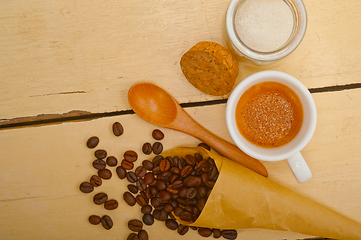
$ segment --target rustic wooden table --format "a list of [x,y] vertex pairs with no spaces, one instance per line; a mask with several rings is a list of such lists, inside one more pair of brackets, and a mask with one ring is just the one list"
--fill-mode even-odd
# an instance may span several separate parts
[[[0,4],[0,82],[0,154],[1,158],[0,177],[0,239],[126,239],[129,233],[126,224],[131,218],[141,218],[139,207],[128,207],[122,199],[127,183],[118,179],[112,167],[114,177],[102,185],[100,190],[119,200],[120,207],[111,213],[92,203],[92,195],[81,193],[78,188],[80,183],[87,180],[95,172],[90,163],[94,160],[93,150],[86,149],[85,142],[93,134],[100,138],[99,148],[103,148],[119,159],[126,150],[136,150],[142,159],[149,158],[141,153],[141,145],[147,141],[152,141],[151,132],[156,126],[148,123],[132,113],[127,98],[128,89],[135,83],[145,81],[154,83],[164,88],[181,103],[195,103],[186,105],[186,111],[201,124],[220,137],[231,141],[225,122],[225,108],[227,96],[223,98],[207,95],[194,88],[184,77],[180,69],[179,62],[182,55],[197,42],[205,40],[217,42],[224,45],[222,32],[225,13],[229,0],[208,1],[176,0],[140,1],[82,1],[78,0],[50,1],[39,1],[3,0]],[[361,2],[353,0],[315,1],[305,0],[308,17],[308,29],[302,44],[287,58],[273,65],[254,67],[240,63],[240,72],[237,83],[251,74],[263,70],[271,69],[285,72],[299,79],[311,92],[317,106],[318,120],[316,131],[311,141],[302,152],[313,174],[311,181],[301,184],[294,178],[285,161],[273,163],[263,162],[268,170],[270,179],[336,211],[356,221],[361,222],[361,54]],[[238,231],[239,239],[302,239],[310,236],[287,232],[252,229]],[[166,150],[178,146],[195,146],[201,141],[183,133],[161,128],[166,136],[162,142]],[[162,223],[157,222],[151,227],[146,227],[152,239],[185,239],[165,228]],[[86,220],[90,214],[111,215],[115,225],[109,232],[98,226],[91,226]],[[123,124],[126,133],[118,138],[111,134],[111,126],[116,120]],[[204,239],[192,230],[186,239]]]

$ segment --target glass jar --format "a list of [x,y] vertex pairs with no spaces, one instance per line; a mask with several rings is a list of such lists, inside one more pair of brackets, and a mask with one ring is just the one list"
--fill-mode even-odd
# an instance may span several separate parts
[[244,57],[254,63],[259,64],[267,64],[283,58],[287,56],[294,51],[301,42],[305,34],[307,23],[307,16],[305,7],[302,0],[231,0],[226,13],[225,25],[226,31],[226,43],[231,52],[237,56]]

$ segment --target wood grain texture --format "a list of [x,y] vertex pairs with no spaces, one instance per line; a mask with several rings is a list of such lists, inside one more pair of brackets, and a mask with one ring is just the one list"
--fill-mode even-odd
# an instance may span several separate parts
[[[122,194],[126,189],[127,181],[118,179],[112,167],[113,179],[104,180],[103,185],[90,194],[83,194],[78,189],[80,183],[88,180],[96,171],[91,166],[94,151],[86,148],[85,143],[89,137],[96,135],[101,139],[97,149],[103,148],[119,159],[126,150],[136,150],[140,155],[136,165],[148,157],[139,153],[144,142],[154,142],[150,134],[155,127],[133,114],[121,116],[104,118],[83,122],[73,122],[54,125],[0,131],[0,150],[2,158],[0,173],[0,210],[1,214],[0,223],[1,239],[24,239],[125,239],[130,232],[126,227],[128,220],[141,217],[140,206],[128,207],[122,199]],[[336,211],[356,221],[361,222],[361,198],[360,151],[361,137],[361,103],[361,89],[313,94],[318,112],[318,122],[316,131],[311,141],[302,152],[313,174],[312,180],[302,184],[297,182],[285,161],[271,163],[263,162],[269,172],[270,179]],[[225,103],[213,106],[188,108],[186,112],[203,126],[224,139],[231,141],[225,122]],[[292,240],[310,237],[294,233],[252,229],[253,230],[238,230],[239,239],[259,240],[264,239],[285,239]],[[200,141],[181,132],[161,128],[166,135],[162,142],[166,149],[181,146],[195,146]],[[156,222],[152,227],[145,227],[152,239],[185,239],[174,231],[170,231],[160,222]],[[119,208],[111,212],[92,203],[93,194],[103,191],[119,201]],[[109,214],[113,219],[115,227],[108,232],[100,226],[92,226],[86,221],[90,214]],[[121,137],[112,136],[111,127],[115,121],[121,122],[125,130]],[[186,238],[191,240],[202,239],[196,232],[190,231]]]
[[[224,45],[223,32],[224,16],[229,0],[213,1],[138,0],[132,1],[83,1],[79,0],[51,1],[29,1],[15,0],[1,2],[0,15],[0,83],[0,122],[20,117],[33,117],[43,114],[62,114],[74,111],[82,111],[96,113],[118,111],[130,108],[126,100],[127,91],[136,82],[149,81],[164,87],[180,102],[190,102],[220,99],[203,93],[191,85],[182,74],[179,64],[182,55],[199,41],[213,41]],[[361,14],[361,2],[353,0],[317,1],[304,0],[309,18],[306,36],[299,47],[292,55],[272,66],[254,67],[240,63],[240,73],[236,83],[252,73],[267,69],[279,70],[290,74],[301,80],[307,87],[312,88],[360,82],[361,56]]]

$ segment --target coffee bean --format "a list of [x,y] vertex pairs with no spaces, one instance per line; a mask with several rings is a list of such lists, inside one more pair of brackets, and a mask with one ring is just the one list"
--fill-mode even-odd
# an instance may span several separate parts
[[180,217],[178,216],[184,211],[182,207],[177,207],[175,208],[174,208],[173,212],[176,216]]
[[109,156],[108,158],[107,156],[106,163],[108,166],[115,166],[119,163],[118,162],[117,158],[113,156]]
[[203,160],[203,157],[201,153],[198,152],[194,154],[194,158],[195,157],[197,162],[199,162]]
[[210,181],[206,181],[205,184],[207,187],[212,188],[214,187],[215,183],[215,182],[208,180]]
[[94,225],[98,225],[101,221],[101,218],[99,216],[95,215],[90,215],[88,219],[90,223]]
[[119,166],[116,168],[116,172],[118,176],[120,179],[124,179],[125,178],[127,173],[125,169],[121,166]]
[[196,164],[196,158],[192,155],[186,155],[185,158],[186,163],[193,166]]
[[137,234],[136,233],[133,233],[129,234],[129,235],[127,239],[128,240],[139,240],[139,238]]
[[192,214],[190,212],[184,211],[183,212],[179,214],[179,218],[184,221],[189,222],[193,221],[192,220]]
[[180,235],[184,235],[188,232],[189,228],[188,226],[180,224],[178,227],[177,231]]
[[197,193],[197,189],[195,188],[189,188],[187,191],[186,196],[188,199],[192,199],[196,197],[198,192]]
[[136,194],[138,193],[138,189],[137,186],[133,185],[134,184],[130,184],[128,185],[127,186],[128,189],[131,193]]
[[185,167],[181,169],[180,175],[184,178],[190,175],[193,170],[193,167],[190,165],[186,165]]
[[138,179],[138,178],[134,172],[128,171],[126,176],[127,180],[131,183],[135,183]]
[[172,173],[168,171],[163,171],[158,178],[159,178],[163,181],[166,182],[170,182],[170,178],[172,175]]
[[94,194],[93,201],[96,205],[100,205],[104,203],[108,200],[108,197],[106,193],[99,193],[95,195]]
[[203,186],[198,187],[198,193],[200,197],[206,197],[208,193],[208,189],[205,185],[201,185]]
[[152,136],[155,140],[162,140],[164,138],[164,134],[161,130],[157,129],[155,129],[154,131],[153,129]]
[[137,201],[138,205],[143,206],[147,204],[148,204],[148,199],[145,199],[147,198],[141,195],[137,195],[136,198],[136,203]]
[[113,210],[117,208],[118,206],[118,201],[114,199],[110,200],[109,200],[104,203],[104,208],[107,210]]
[[161,205],[162,203],[160,199],[156,197],[155,197],[151,199],[151,204],[153,207],[157,207]]
[[171,230],[176,230],[178,228],[178,224],[175,220],[171,219],[167,219],[165,222],[166,227]]
[[129,150],[125,152],[123,156],[124,156],[124,159],[130,162],[135,162],[137,160],[138,156],[136,152],[131,150]]
[[209,151],[211,150],[210,146],[205,143],[201,143],[197,145],[200,147],[202,147]]
[[145,184],[143,179],[141,178],[136,181],[136,185],[140,191],[145,191],[146,187],[147,189],[147,184]]
[[141,221],[137,220],[130,220],[128,223],[128,227],[131,231],[136,232],[137,232],[141,231],[143,227],[143,223]]
[[189,177],[191,178],[186,178],[188,179],[184,180],[184,184],[188,187],[199,187],[202,183],[202,179],[199,177]]
[[95,169],[100,170],[105,169],[106,165],[105,161],[104,161],[100,159],[96,159],[98,160],[93,161],[92,165]]
[[198,198],[197,205],[198,209],[201,211],[202,211],[204,207],[206,202],[206,198],[200,198],[199,200]]
[[152,183],[154,179],[154,177],[153,173],[149,172],[150,173],[145,174],[144,179],[144,183],[148,185]]
[[99,138],[95,136],[91,137],[87,140],[86,146],[87,144],[87,147],[91,149],[96,147],[97,146],[99,142]]
[[124,133],[124,129],[122,125],[123,124],[118,123],[120,122],[115,122],[112,126],[112,130],[114,135],[116,136],[120,136]]
[[112,176],[112,172],[108,169],[103,169],[98,171],[98,175],[103,179],[106,179],[107,180],[111,178]]
[[170,170],[170,172],[174,174],[179,175],[181,171],[180,170],[178,167],[172,167]]
[[235,230],[222,230],[221,233],[222,237],[224,237],[226,239],[236,239],[237,237],[237,231]]
[[97,159],[102,159],[106,158],[107,154],[107,153],[106,151],[102,149],[99,149],[95,151],[94,154]]
[[[168,214],[163,208],[161,211],[160,209],[159,215],[159,219],[156,220],[162,221],[166,221],[168,218]],[[154,214],[153,216],[155,217]]]
[[148,142],[147,142],[143,144],[142,148],[142,152],[147,155],[150,155],[152,152],[152,145]]
[[152,170],[154,166],[152,162],[148,160],[144,160],[142,163],[143,167],[147,170],[151,171]]
[[144,224],[148,225],[152,225],[154,223],[154,219],[153,215],[152,215],[148,213],[149,214],[144,214],[142,219],[144,223]]
[[138,176],[136,177],[143,178],[147,172],[145,168],[142,166],[138,166],[135,170],[135,174]]
[[107,215],[104,215],[101,219],[101,223],[104,228],[108,230],[112,228],[113,226],[113,222],[111,218]]
[[198,230],[198,227],[192,226],[190,226],[191,229],[195,231]]
[[169,203],[168,203],[164,205],[164,210],[168,212],[172,212],[174,209],[173,205],[172,205]]
[[100,177],[96,175],[93,175],[90,179],[90,183],[95,187],[97,187],[101,185],[102,183],[102,181]]
[[155,142],[152,146],[153,152],[154,154],[158,154],[162,153],[163,149],[163,147],[162,143],[159,142]]
[[208,228],[206,228],[200,227],[198,230],[199,235],[203,236],[204,237],[208,237],[212,235],[212,229]]
[[144,205],[143,207],[142,205],[141,212],[144,214],[150,214],[152,211],[152,206],[148,205]]
[[123,195],[123,198],[128,205],[130,206],[134,206],[136,204],[136,200],[134,196],[129,192],[125,192]]
[[159,155],[155,157],[154,157],[152,161],[152,163],[156,166],[158,166],[160,163],[164,158],[163,156]]
[[124,159],[124,160],[121,161],[121,165],[124,169],[128,170],[132,170],[134,166],[134,163],[132,162],[130,162]]
[[140,231],[139,230],[138,236],[139,240],[148,240],[149,238],[148,234],[144,229]]
[[93,191],[94,189],[93,185],[91,183],[87,182],[82,182],[84,183],[81,183],[79,188],[81,192],[85,193],[89,193]]
[[219,238],[223,235],[221,235],[221,230],[219,229],[212,229],[213,233],[213,237],[215,238]]
[[170,168],[170,164],[169,160],[165,159],[163,159],[160,163],[159,165],[160,169],[160,170],[164,172],[164,171],[168,171]]

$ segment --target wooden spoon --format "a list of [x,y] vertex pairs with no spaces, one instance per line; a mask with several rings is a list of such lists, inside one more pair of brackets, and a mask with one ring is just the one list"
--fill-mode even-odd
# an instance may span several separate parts
[[216,136],[207,130],[190,117],[186,112],[170,94],[158,86],[151,83],[139,83],[131,87],[128,93],[128,99],[131,107],[138,116],[149,122],[158,126],[177,130],[193,136],[199,139],[208,145],[220,154],[243,165],[248,168],[266,177],[268,176],[268,172],[262,163],[258,160],[247,155],[236,146]]

